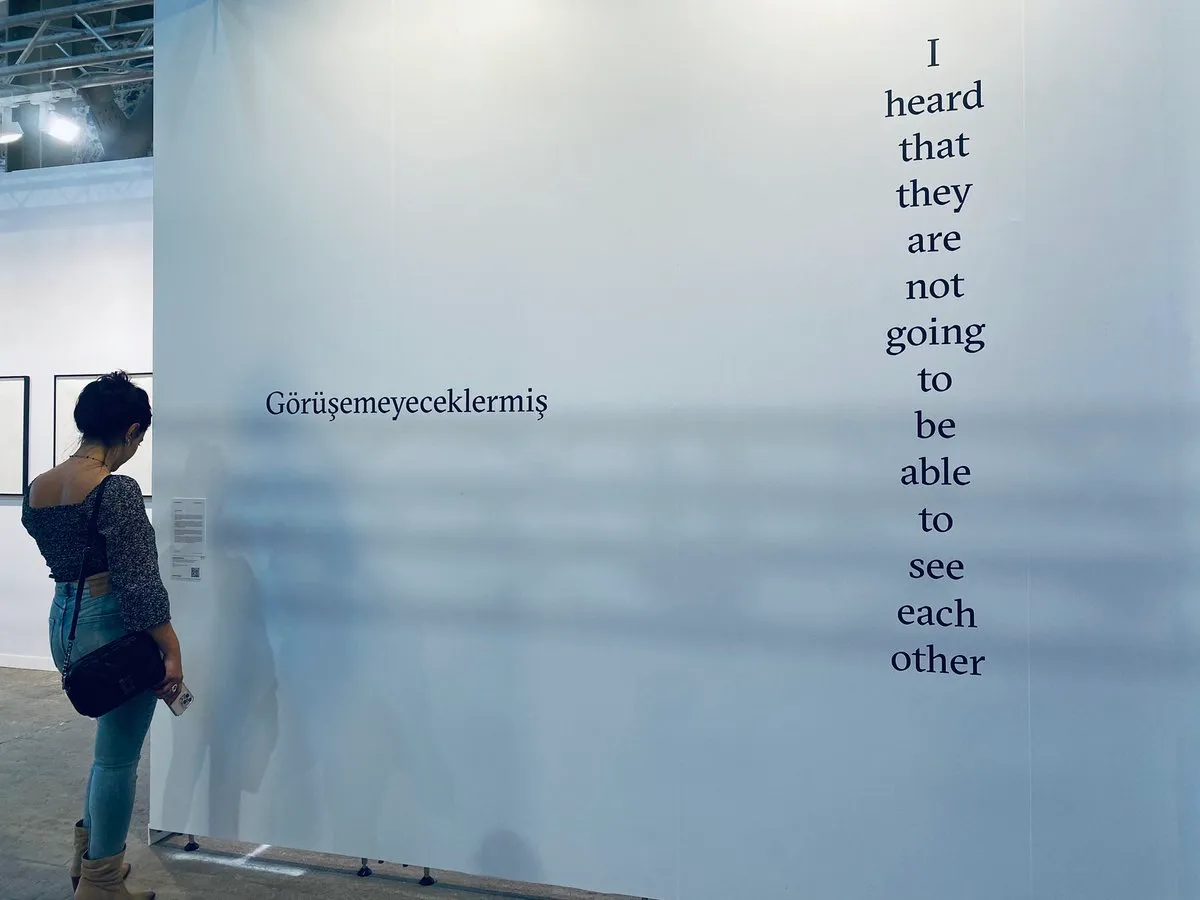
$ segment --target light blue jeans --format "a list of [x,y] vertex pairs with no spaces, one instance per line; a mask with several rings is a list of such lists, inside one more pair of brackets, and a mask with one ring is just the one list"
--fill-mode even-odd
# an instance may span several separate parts
[[[82,827],[90,829],[87,857],[94,860],[108,858],[124,851],[133,811],[138,766],[157,700],[152,692],[148,691],[98,719],[93,758],[83,805]],[[72,662],[126,634],[120,612],[119,594],[113,592],[93,597],[85,585],[72,656]],[[61,674],[68,645],[75,599],[74,585],[58,584],[49,619],[50,644],[53,660]]]

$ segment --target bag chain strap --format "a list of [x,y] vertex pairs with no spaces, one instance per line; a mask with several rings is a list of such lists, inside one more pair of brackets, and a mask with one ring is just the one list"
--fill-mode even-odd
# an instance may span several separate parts
[[97,524],[100,507],[104,491],[108,480],[108,475],[100,482],[85,537],[83,556],[77,581],[76,594],[71,627],[63,666],[62,683],[65,691],[67,676],[69,672],[73,648],[76,638],[77,625],[80,614],[84,581],[84,573],[89,554],[93,533],[97,533]]

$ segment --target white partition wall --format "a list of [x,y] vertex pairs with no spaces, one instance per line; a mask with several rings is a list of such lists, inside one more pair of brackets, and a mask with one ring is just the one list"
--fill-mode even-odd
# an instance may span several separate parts
[[1195,15],[1173,2],[988,2],[424,0],[265,3],[159,1],[156,40],[156,525],[167,550],[170,498],[208,499],[208,546],[201,579],[171,585],[194,711],[155,720],[151,826],[657,899],[1194,898],[1195,688],[1190,672],[1198,585],[1192,573],[1195,257]]
[[[28,458],[30,479],[62,460],[56,440],[56,375],[124,370],[135,372],[151,371],[153,160],[141,159],[0,174],[0,417],[0,569],[6,585],[0,597],[0,666],[52,670],[47,625],[54,584],[36,546],[21,525],[20,458],[20,396],[28,377]],[[68,433],[77,389],[57,429],[65,448],[79,436]],[[140,453],[131,470],[148,490],[147,474]]]

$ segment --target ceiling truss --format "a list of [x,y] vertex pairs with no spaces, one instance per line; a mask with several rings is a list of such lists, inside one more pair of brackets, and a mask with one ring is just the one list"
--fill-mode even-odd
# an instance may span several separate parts
[[[148,0],[90,0],[0,18],[0,107],[74,98],[89,89],[153,81],[153,20],[118,21],[117,13],[123,10],[149,6]],[[4,4],[0,2],[0,17],[4,11]]]

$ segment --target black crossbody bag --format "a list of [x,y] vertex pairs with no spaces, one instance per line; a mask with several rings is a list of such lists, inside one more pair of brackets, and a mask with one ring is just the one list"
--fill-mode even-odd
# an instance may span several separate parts
[[98,718],[116,709],[129,700],[159,685],[165,678],[165,668],[161,651],[152,637],[145,631],[128,634],[84,656],[72,666],[71,659],[81,607],[86,565],[93,537],[98,534],[97,522],[107,478],[99,486],[86,534],[84,552],[77,584],[73,616],[63,668],[62,688],[78,713],[89,718]]

